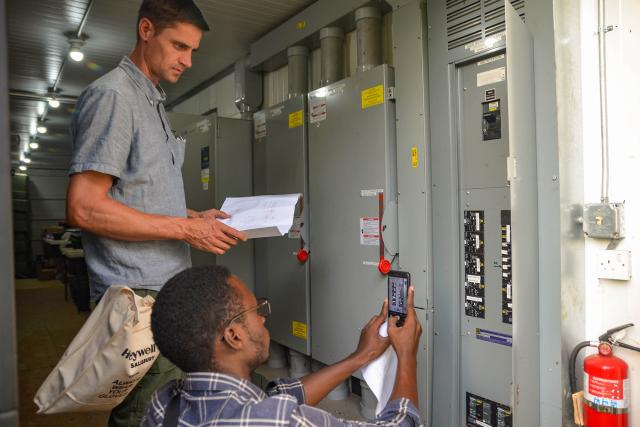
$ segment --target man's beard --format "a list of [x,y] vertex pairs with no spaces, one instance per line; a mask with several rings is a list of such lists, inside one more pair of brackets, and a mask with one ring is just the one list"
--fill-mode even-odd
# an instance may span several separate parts
[[250,341],[254,344],[255,352],[253,359],[249,362],[250,370],[253,371],[267,361],[269,356],[268,345],[269,344],[265,345],[264,342],[254,335],[251,331],[246,331],[248,332]]

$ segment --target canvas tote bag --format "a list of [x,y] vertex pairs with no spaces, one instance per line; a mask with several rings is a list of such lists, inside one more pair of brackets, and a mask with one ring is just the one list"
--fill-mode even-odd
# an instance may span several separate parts
[[152,296],[139,297],[127,286],[111,286],[66,350],[60,361],[40,387],[34,398],[39,414],[87,411],[108,411],[122,402],[127,395],[145,374],[160,354],[154,342],[151,329],[151,313],[154,300]]

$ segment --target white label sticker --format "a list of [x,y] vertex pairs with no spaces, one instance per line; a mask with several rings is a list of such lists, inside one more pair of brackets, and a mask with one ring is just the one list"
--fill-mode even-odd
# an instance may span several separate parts
[[366,190],[361,190],[361,197],[377,197],[379,193],[384,193],[384,190],[382,189],[370,189]]
[[310,123],[316,123],[321,121],[326,120],[327,111],[326,102],[326,98],[322,97],[309,97],[309,119]]
[[266,117],[265,112],[261,111],[254,114],[253,119],[254,117],[254,138],[257,139],[263,138],[267,136]]
[[283,105],[276,107],[269,110],[270,116],[271,117],[276,117],[282,114],[282,113],[284,109],[284,105]]
[[467,281],[471,283],[481,284],[481,276],[475,275],[467,275]]
[[377,267],[379,264],[379,262],[369,261],[363,261],[363,265],[372,266]]
[[469,296],[470,295],[466,296],[466,299],[470,301],[478,302],[482,303],[483,301],[483,299],[479,297]]
[[360,244],[368,246],[379,246],[380,237],[379,218],[375,217],[361,217],[360,220]]
[[477,87],[479,87],[504,81],[506,77],[505,67],[501,67],[483,72],[477,74]]
[[503,59],[505,58],[504,54],[499,54],[501,55],[496,56],[477,62],[477,66],[481,66],[487,64]]

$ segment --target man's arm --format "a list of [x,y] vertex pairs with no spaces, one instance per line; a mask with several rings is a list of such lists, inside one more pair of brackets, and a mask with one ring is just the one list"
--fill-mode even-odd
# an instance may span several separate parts
[[306,376],[300,379],[304,387],[305,399],[305,403],[309,405],[314,405],[321,401],[326,395],[354,372],[379,356],[386,350],[389,344],[389,339],[379,336],[379,329],[386,319],[387,307],[387,300],[384,301],[380,314],[372,317],[362,330],[359,342],[356,351],[343,360]]
[[410,286],[407,302],[407,315],[403,326],[397,328],[398,317],[389,319],[388,333],[391,344],[394,348],[398,359],[398,365],[396,377],[393,390],[389,400],[390,401],[402,398],[408,398],[417,408],[419,404],[417,388],[417,352],[419,345],[420,336],[422,332],[421,326],[417,319],[414,307],[414,288]]
[[182,240],[199,249],[217,254],[223,254],[239,240],[246,241],[246,235],[213,219],[205,217],[185,218],[148,214],[129,207],[108,197],[108,192],[113,183],[113,177],[99,172],[87,171],[71,175],[67,195],[67,222],[74,226],[108,238],[131,241],[162,240]]

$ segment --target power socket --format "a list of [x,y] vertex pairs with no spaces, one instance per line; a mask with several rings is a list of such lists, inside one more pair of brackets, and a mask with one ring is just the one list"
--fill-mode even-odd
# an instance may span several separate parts
[[624,250],[600,250],[598,253],[598,278],[603,279],[607,279],[627,281],[631,279],[631,252]]

